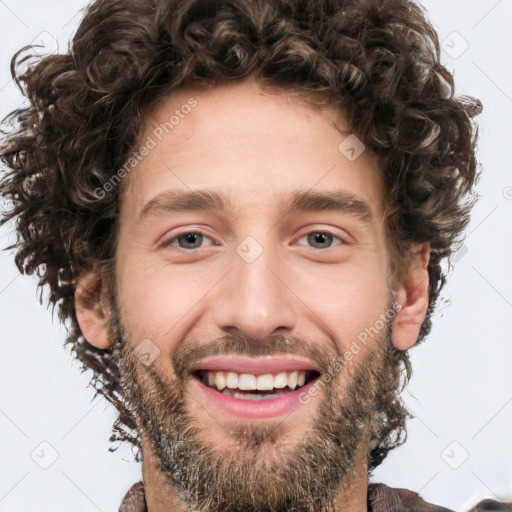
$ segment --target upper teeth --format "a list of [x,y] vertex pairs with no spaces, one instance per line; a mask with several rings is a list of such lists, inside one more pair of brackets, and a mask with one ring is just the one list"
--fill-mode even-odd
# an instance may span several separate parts
[[226,387],[230,389],[251,390],[271,390],[274,388],[283,388],[288,385],[290,389],[294,389],[298,386],[304,385],[306,378],[307,371],[297,371],[283,372],[274,375],[270,374],[257,375],[245,373],[240,374],[233,372],[211,371],[205,372],[208,384],[215,387],[220,391]]

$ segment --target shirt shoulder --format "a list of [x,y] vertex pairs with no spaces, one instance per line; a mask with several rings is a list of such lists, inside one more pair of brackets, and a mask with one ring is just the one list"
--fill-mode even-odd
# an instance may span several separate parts
[[[426,502],[417,492],[400,488],[391,488],[384,484],[373,483],[368,485],[368,512],[455,512],[452,510],[441,506]],[[118,512],[147,512],[143,482],[141,481],[132,485],[125,495],[121,504]],[[501,502],[490,499],[484,499],[477,504],[467,512],[512,512],[512,502]]]
[[[384,484],[369,484],[368,489],[368,512],[455,512],[452,510],[441,506],[426,502],[418,493],[410,490],[398,488],[391,488]],[[512,512],[512,502],[501,502],[489,499],[486,499],[481,501],[467,512],[485,512],[489,511]]]
[[368,508],[369,512],[455,512],[447,508],[424,501],[422,497],[417,492],[400,488],[391,488],[384,484],[377,483],[373,483],[368,485]]

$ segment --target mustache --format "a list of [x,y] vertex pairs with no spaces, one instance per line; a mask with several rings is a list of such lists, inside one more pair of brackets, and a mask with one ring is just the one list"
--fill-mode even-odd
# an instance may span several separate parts
[[221,355],[240,356],[255,358],[269,356],[298,356],[309,359],[315,363],[324,371],[328,369],[333,360],[340,357],[334,343],[320,343],[316,340],[309,341],[299,337],[289,337],[281,335],[276,335],[263,340],[253,340],[243,335],[230,335],[211,340],[198,340],[180,345],[175,351],[172,359],[175,372],[178,378],[184,378],[192,366],[202,359],[208,357]]

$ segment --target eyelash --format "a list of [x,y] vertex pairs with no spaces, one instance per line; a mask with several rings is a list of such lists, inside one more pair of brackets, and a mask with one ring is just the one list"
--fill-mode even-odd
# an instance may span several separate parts
[[[188,234],[201,235],[211,240],[211,237],[200,231],[192,230],[188,230],[177,234],[171,238],[164,241],[159,247],[168,247],[174,245],[173,242],[177,240],[180,237]],[[340,237],[336,235],[330,231],[326,230],[313,230],[306,233],[296,240],[299,240],[310,234],[316,234],[331,235],[335,239],[340,240],[338,241],[342,242],[336,245],[348,245],[348,243]],[[192,252],[196,250],[201,248],[201,247],[190,249],[186,249],[176,246],[175,247],[179,250],[188,252]],[[310,248],[320,251],[324,251],[337,246],[335,245],[324,249],[320,249],[312,247]]]

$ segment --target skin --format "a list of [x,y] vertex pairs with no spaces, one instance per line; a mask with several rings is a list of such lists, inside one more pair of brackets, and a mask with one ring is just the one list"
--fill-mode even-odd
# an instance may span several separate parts
[[[366,468],[371,427],[376,425],[369,412],[384,380],[383,370],[391,364],[386,349],[408,350],[415,343],[428,306],[428,243],[414,246],[406,272],[395,280],[391,275],[391,255],[385,227],[385,191],[379,171],[379,159],[367,149],[352,162],[337,147],[351,133],[340,111],[315,109],[287,92],[264,90],[251,79],[206,91],[189,87],[176,92],[151,112],[151,120],[142,140],[193,96],[199,103],[169,131],[125,179],[120,208],[114,291],[105,302],[99,300],[106,288],[93,289],[97,276],[89,272],[79,279],[76,295],[77,320],[87,341],[99,348],[117,347],[127,395],[137,416],[143,443],[143,473],[148,511],[225,510],[222,499],[248,497],[258,511],[273,498],[261,489],[287,490],[298,495],[303,490],[287,479],[287,469],[296,467],[302,445],[309,440],[319,465],[326,462],[321,426],[347,439],[347,450],[337,452],[330,461],[339,465],[338,486],[315,510],[366,510],[368,479]],[[286,417],[252,421],[224,417],[194,391],[187,370],[192,363],[222,347],[229,353],[251,355],[299,354],[314,360],[325,371],[331,358],[344,355],[358,335],[389,311],[392,293],[401,308],[385,328],[348,361],[324,389]],[[297,191],[332,191],[342,189],[369,203],[373,219],[369,224],[346,212],[284,212],[282,199]],[[139,214],[144,204],[166,189],[189,191],[209,188],[229,195],[233,209],[172,212],[154,211],[140,221]],[[173,458],[207,469],[209,463],[219,470],[208,502],[194,501],[187,492],[198,488],[170,468]],[[133,359],[133,349],[148,338],[160,353],[149,367]],[[249,264],[235,249],[250,235],[263,252]],[[318,490],[323,485],[318,473],[299,468],[295,475]],[[339,430],[337,419],[344,418],[354,424],[359,417],[369,419],[362,431]],[[190,425],[200,429],[177,450],[170,449]],[[191,231],[201,231],[204,239],[176,239],[165,248],[160,243]],[[336,235],[324,242],[306,235],[320,231]],[[294,510],[314,510],[306,495]],[[96,308],[81,300],[82,295],[98,295]],[[246,484],[243,468],[251,468],[255,487]],[[226,479],[235,479],[235,492],[229,496]],[[356,375],[363,375],[369,386],[356,386]],[[288,510],[275,501],[273,510]]]

